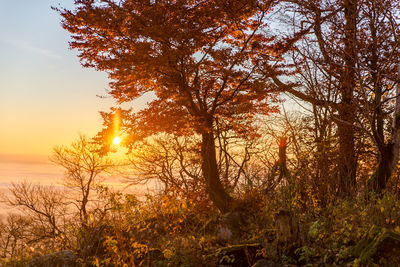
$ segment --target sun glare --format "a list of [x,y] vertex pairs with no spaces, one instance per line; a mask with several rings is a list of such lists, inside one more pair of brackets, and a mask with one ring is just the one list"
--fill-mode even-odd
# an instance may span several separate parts
[[116,136],[113,140],[113,144],[115,145],[119,145],[121,141],[121,138],[118,136]]

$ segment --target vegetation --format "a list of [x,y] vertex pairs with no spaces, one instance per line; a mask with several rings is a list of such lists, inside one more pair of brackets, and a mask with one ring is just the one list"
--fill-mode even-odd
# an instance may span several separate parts
[[[83,66],[107,72],[111,80],[109,94],[119,103],[125,105],[149,92],[154,98],[143,110],[136,112],[119,106],[102,113],[104,128],[92,139],[82,136],[69,147],[56,147],[51,160],[66,170],[63,187],[52,188],[26,183],[13,185],[5,202],[23,211],[8,216],[0,225],[1,265],[62,265],[67,261],[79,266],[393,266],[400,264],[400,193],[398,162],[400,150],[400,38],[399,1],[382,0],[304,1],[247,1],[212,0],[208,1],[130,0],[75,0],[75,10],[54,8],[62,17],[62,26],[72,34],[71,48],[77,49]],[[162,187],[143,197],[117,191],[102,182],[102,176],[109,173],[122,177],[127,185],[158,184]],[[287,112],[280,104],[284,92],[304,106],[303,112]],[[111,141],[117,136],[128,150],[122,162],[115,163],[112,156],[118,144]]]

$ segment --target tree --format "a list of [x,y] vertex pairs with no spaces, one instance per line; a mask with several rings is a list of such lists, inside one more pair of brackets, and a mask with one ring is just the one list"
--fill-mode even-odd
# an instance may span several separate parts
[[[149,140],[143,140],[131,154],[128,167],[132,171],[128,173],[127,182],[134,184],[141,184],[154,181],[162,184],[165,193],[173,193],[186,198],[190,198],[194,195],[204,197],[201,193],[205,190],[199,190],[202,186],[203,182],[201,178],[201,165],[199,156],[197,152],[197,147],[198,141],[196,137],[184,136],[180,137],[169,135],[160,135],[160,136],[149,138]],[[124,168],[125,177],[127,171]]]
[[[100,146],[96,144],[90,139],[85,136],[81,136],[69,146],[61,146],[55,147],[51,160],[65,169],[65,175],[63,180],[64,190],[60,190],[52,186],[45,186],[25,182],[11,185],[9,197],[4,197],[8,206],[20,208],[21,213],[16,215],[10,214],[5,225],[0,224],[0,230],[5,229],[0,234],[0,247],[3,252],[0,258],[4,258],[5,263],[16,255],[23,256],[35,253],[48,253],[56,249],[70,249],[79,251],[79,255],[85,259],[90,254],[98,248],[89,245],[98,245],[103,243],[92,236],[104,233],[104,221],[110,210],[113,200],[107,196],[115,196],[109,192],[108,188],[100,185],[101,174],[111,170],[114,166],[109,157],[100,155]],[[95,207],[100,202],[101,208]]]
[[[293,82],[283,83],[278,73],[274,75],[269,65],[263,66],[263,71],[272,78],[281,91],[285,91],[302,100],[317,106],[331,109],[335,114],[334,118],[337,125],[337,132],[339,148],[338,167],[338,192],[343,198],[355,195],[357,162],[355,146],[355,131],[354,127],[356,116],[355,90],[356,80],[355,70],[357,61],[356,38],[356,21],[358,14],[358,0],[332,1],[318,1],[310,0],[304,1],[290,0],[285,10],[291,17],[291,21],[294,32],[308,32],[296,46],[297,56],[293,57],[293,63],[297,68],[297,73],[301,73],[304,65],[311,64],[317,65],[316,74],[313,78],[325,78],[329,81],[327,85],[335,84],[334,93],[325,92],[322,94],[314,89],[329,88],[328,86],[318,87],[310,87],[311,84]],[[307,53],[312,46],[311,53]]]
[[377,165],[375,170],[368,182],[370,190],[380,193],[384,190],[389,179],[396,169],[400,151],[400,125],[398,119],[400,108],[400,83],[399,79],[400,71],[400,63],[399,59],[400,53],[400,28],[398,15],[399,9],[399,1],[377,0],[361,1],[360,9],[358,47],[360,51],[360,58],[357,70],[357,76],[359,81],[357,86],[360,106],[360,116],[363,123],[363,129],[368,135],[375,146],[377,151]]
[[65,176],[63,180],[64,186],[77,191],[79,197],[73,202],[80,214],[80,221],[84,226],[87,222],[89,213],[88,210],[88,205],[92,191],[99,181],[99,175],[112,169],[113,165],[109,158],[99,154],[100,150],[98,145],[94,144],[91,140],[86,137],[81,135],[76,142],[72,143],[70,147],[64,146],[59,146],[54,148],[53,154],[50,158],[51,161],[59,165],[65,169]]
[[[384,127],[392,117],[394,105],[392,100],[396,97],[396,67],[398,63],[399,44],[398,40],[398,20],[397,15],[398,1],[374,0],[349,0],[345,1],[286,1],[293,4],[293,26],[295,30],[305,27],[311,32],[298,45],[293,57],[294,62],[301,67],[301,76],[304,86],[297,87],[291,86],[286,87],[287,91],[297,97],[331,113],[331,118],[336,122],[339,148],[338,154],[339,184],[338,193],[342,196],[350,196],[355,194],[357,159],[362,151],[357,151],[357,147],[364,146],[360,141],[366,136],[376,145],[378,157],[378,165],[374,177],[381,182],[371,182],[376,191],[381,191],[392,173],[397,160],[393,151],[397,130],[393,127],[391,137],[385,133]],[[313,68],[314,74],[309,76],[309,66]]]
[[[250,134],[252,120],[257,113],[266,114],[278,110],[268,103],[277,96],[270,90],[268,79],[256,73],[258,53],[261,47],[270,62],[278,62],[281,58],[280,53],[287,51],[286,38],[280,46],[272,45],[275,39],[272,35],[268,36],[268,26],[265,22],[265,16],[273,8],[275,1],[198,1],[137,0],[111,1],[77,0],[75,10],[57,9],[63,18],[62,26],[72,34],[71,48],[77,49],[83,66],[107,72],[112,80],[110,93],[119,103],[131,101],[148,92],[153,92],[155,97],[144,110],[135,114],[124,112],[126,123],[120,123],[131,137],[127,140],[135,141],[131,136],[144,137],[163,132],[184,135],[198,134],[201,138],[201,146],[202,173],[209,197],[221,212],[225,213],[232,208],[232,199],[221,182],[218,170],[215,147],[216,120],[224,121],[230,129],[242,134]],[[274,68],[278,68],[282,65],[276,64]]]
[[4,263],[12,261],[21,256],[29,253],[31,251],[27,251],[27,247],[26,244],[29,239],[29,234],[26,230],[30,228],[32,221],[28,218],[20,215],[14,214],[9,214],[6,219],[4,223],[0,221],[0,246],[1,250],[0,263]]
[[[10,190],[11,196],[6,198],[6,204],[12,207],[17,207],[24,213],[20,215],[10,215],[8,219],[9,235],[12,235],[14,247],[19,241],[29,245],[37,246],[37,244],[41,244],[44,249],[48,249],[57,244],[64,248],[68,242],[65,225],[67,207],[67,203],[64,199],[65,196],[62,191],[50,186],[44,186],[27,182],[23,182],[18,184],[12,184]],[[14,228],[18,228],[20,233],[17,238]],[[6,247],[9,245],[7,241]],[[12,238],[10,236],[6,239]]]

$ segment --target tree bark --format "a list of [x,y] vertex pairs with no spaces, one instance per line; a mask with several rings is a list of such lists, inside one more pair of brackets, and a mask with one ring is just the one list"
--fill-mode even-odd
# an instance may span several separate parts
[[212,131],[212,123],[211,119],[207,121],[208,131],[204,131],[202,134],[201,155],[202,159],[202,172],[206,186],[207,192],[211,200],[215,205],[223,214],[229,212],[232,207],[232,199],[230,195],[226,192],[222,184],[219,176],[216,155],[214,135]]
[[354,132],[353,125],[347,125],[347,123],[352,124],[354,121],[353,114],[350,114],[350,108],[344,108],[340,113],[340,119],[346,121],[342,123],[338,123],[339,152],[338,173],[339,179],[338,190],[339,196],[344,198],[353,196],[355,192],[356,182],[356,177],[357,161],[355,153]]
[[393,146],[390,144],[388,144],[383,146],[383,147],[379,149],[379,159],[378,164],[374,172],[370,178],[368,182],[369,189],[372,190],[377,193],[381,193],[386,187],[386,184],[389,179],[390,178],[393,171],[390,167],[391,166],[390,162],[393,161],[393,152],[392,154]]
[[[399,159],[400,147],[400,85],[398,83],[396,93],[396,99],[395,108],[393,114],[392,133],[389,142],[379,147],[379,159],[378,164],[373,174],[368,181],[368,189],[378,193],[381,193],[386,187],[388,181],[397,168],[397,164]],[[400,78],[400,64],[398,67],[398,75]]]
[[356,73],[355,70],[357,58],[356,57],[356,29],[357,7],[357,0],[347,0],[343,1],[345,24],[344,28],[345,32],[344,45],[344,69],[342,75],[342,79],[341,94],[342,100],[338,110],[341,122],[338,123],[339,153],[339,183],[338,192],[340,197],[351,197],[355,194],[357,161],[355,152],[354,131],[355,112],[354,93]]
[[298,221],[294,214],[289,210],[281,208],[275,216],[276,239],[277,241],[277,251],[278,255],[295,255],[295,250],[301,246],[301,240],[299,236],[299,226]]
[[287,158],[286,154],[287,144],[287,138],[285,137],[281,137],[279,141],[279,159],[277,163],[277,164],[279,167],[279,181],[281,181],[284,177],[290,185],[291,182],[290,179],[290,175],[289,171],[287,167]]

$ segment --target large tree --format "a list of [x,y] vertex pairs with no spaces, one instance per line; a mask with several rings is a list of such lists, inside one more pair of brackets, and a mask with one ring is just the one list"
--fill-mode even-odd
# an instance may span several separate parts
[[[294,59],[300,73],[308,67],[302,68],[305,64],[313,64],[316,69],[315,75],[311,79],[320,79],[316,86],[308,86],[311,84],[285,83],[276,76],[271,75],[271,71],[268,66],[264,67],[264,72],[273,77],[276,84],[283,90],[313,105],[330,109],[336,122],[339,148],[338,153],[338,194],[344,197],[355,195],[357,160],[355,146],[355,130],[354,125],[356,117],[356,110],[355,97],[357,52],[356,37],[356,20],[358,16],[358,0],[319,1],[309,0],[302,1],[294,0],[288,0],[286,12],[291,16],[291,22],[294,31],[308,31],[306,37],[297,46],[298,52]],[[332,91],[320,92],[321,87]]]
[[78,139],[69,146],[58,146],[54,148],[50,161],[64,168],[65,174],[63,181],[63,185],[77,192],[77,195],[73,198],[78,198],[71,203],[78,209],[81,224],[85,227],[87,226],[89,215],[90,214],[89,205],[93,196],[96,186],[100,185],[101,179],[101,175],[110,171],[114,166],[110,158],[99,155],[100,150],[100,146],[96,145],[92,140],[85,136],[81,135]]
[[245,134],[251,131],[251,122],[256,114],[266,114],[276,110],[268,101],[277,97],[271,92],[267,77],[260,76],[256,70],[258,63],[258,51],[263,50],[269,57],[268,61],[278,69],[279,65],[271,63],[280,60],[279,53],[288,49],[286,45],[271,45],[275,40],[272,36],[268,36],[268,26],[264,20],[276,1],[220,0],[201,1],[135,0],[114,1],[110,0],[77,0],[75,10],[58,9],[63,18],[62,26],[72,34],[71,47],[79,50],[79,56],[84,66],[107,72],[112,81],[110,93],[119,103],[131,101],[148,92],[153,92],[154,98],[143,111],[135,114],[124,113],[130,122],[126,125],[131,136],[148,136],[162,132],[184,135],[198,134],[201,140],[200,153],[202,161],[202,172],[206,189],[210,198],[221,212],[226,212],[232,209],[232,198],[225,189],[218,172],[215,145],[216,120],[224,121],[226,127],[240,134]]
[[389,0],[363,0],[360,5],[358,40],[359,60],[357,68],[359,107],[360,120],[362,121],[363,130],[367,132],[377,151],[377,159],[378,163],[374,173],[369,180],[369,189],[379,193],[385,188],[388,181],[396,169],[400,151],[400,125],[399,121],[400,109],[400,83],[399,79],[400,71],[400,26],[399,16],[400,2]]
[[392,173],[397,163],[398,138],[399,134],[395,123],[390,135],[384,128],[392,117],[396,117],[397,110],[393,113],[393,99],[397,97],[395,90],[396,78],[396,66],[398,62],[399,44],[398,33],[398,14],[399,2],[384,0],[333,0],[321,1],[307,0],[303,1],[293,0],[287,0],[286,15],[290,16],[289,22],[294,31],[307,30],[308,34],[302,41],[296,44],[297,48],[294,52],[293,59],[299,70],[300,84],[285,84],[275,77],[275,82],[284,90],[299,98],[312,104],[323,112],[329,111],[331,118],[335,121],[338,144],[338,159],[337,163],[338,175],[338,194],[343,197],[354,196],[356,192],[356,174],[359,151],[357,147],[362,145],[360,140],[368,136],[376,146],[379,163],[371,184],[375,191],[380,191]]

